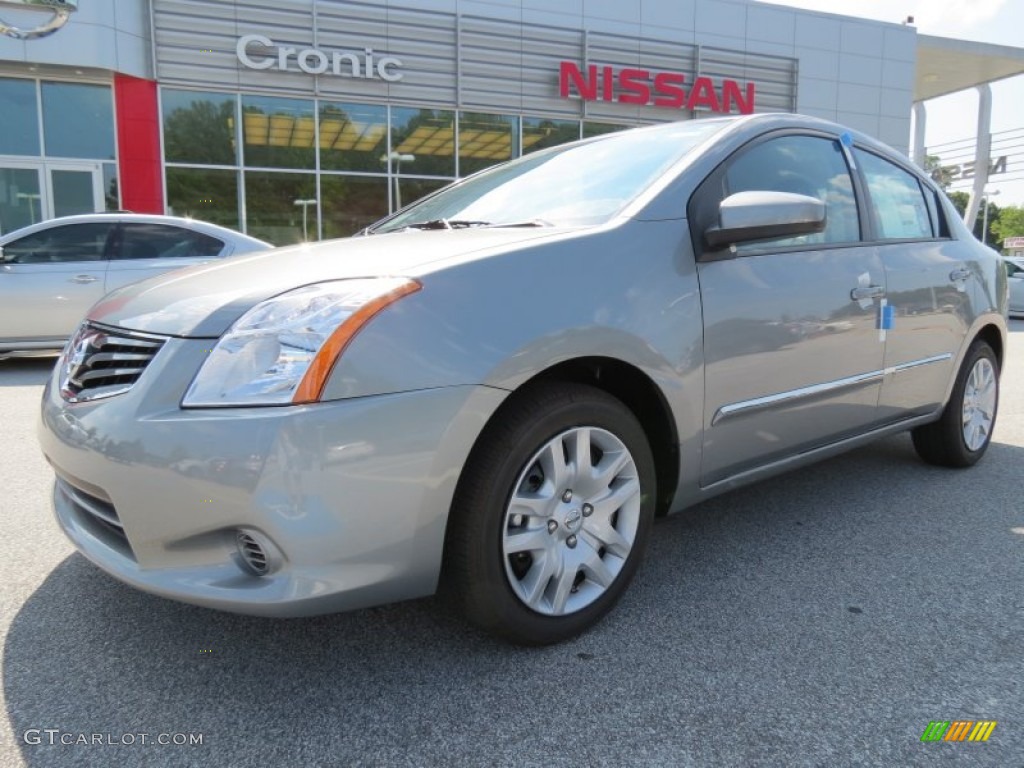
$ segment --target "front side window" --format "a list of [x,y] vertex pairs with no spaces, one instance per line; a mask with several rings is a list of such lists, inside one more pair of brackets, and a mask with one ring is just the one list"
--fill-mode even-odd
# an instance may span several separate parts
[[[777,191],[801,194],[822,200],[826,206],[826,229],[822,232],[771,241],[774,247],[857,242],[860,238],[860,226],[851,177],[838,141],[813,136],[783,136],[765,141],[744,152],[732,162],[725,175],[725,196],[746,191]],[[764,243],[741,245],[740,249],[764,249]]]
[[64,263],[104,260],[108,240],[114,225],[110,223],[85,223],[55,227],[30,234],[4,246],[3,251],[3,263],[28,264]]
[[120,234],[120,247],[113,251],[112,256],[118,259],[145,259],[168,258],[215,257],[223,250],[224,243],[218,239],[199,232],[179,227],[152,223],[125,223]]
[[893,164],[873,154],[855,148],[854,154],[866,180],[878,237],[882,239],[918,239],[934,237],[932,218],[920,184],[913,175]]

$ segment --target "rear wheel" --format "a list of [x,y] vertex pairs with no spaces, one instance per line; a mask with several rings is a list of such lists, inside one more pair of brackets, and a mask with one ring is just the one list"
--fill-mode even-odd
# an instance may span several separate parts
[[913,445],[922,459],[932,464],[951,467],[970,467],[983,456],[989,445],[997,414],[999,387],[998,362],[992,349],[985,341],[977,340],[971,346],[956,379],[950,399],[939,421],[912,430]]
[[592,626],[616,603],[638,567],[653,518],[655,491],[653,458],[644,431],[632,413],[621,402],[595,387],[553,383],[519,395],[484,435],[464,471],[453,506],[446,549],[445,585],[471,623],[519,644],[539,645],[562,641]]

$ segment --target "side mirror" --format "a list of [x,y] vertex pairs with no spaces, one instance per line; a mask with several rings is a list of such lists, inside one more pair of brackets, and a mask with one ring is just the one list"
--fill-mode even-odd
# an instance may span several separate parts
[[777,191],[748,191],[733,194],[723,200],[719,207],[719,225],[708,228],[704,234],[708,246],[715,249],[744,242],[802,235],[822,232],[826,225],[826,208],[824,202],[816,198],[804,195]]

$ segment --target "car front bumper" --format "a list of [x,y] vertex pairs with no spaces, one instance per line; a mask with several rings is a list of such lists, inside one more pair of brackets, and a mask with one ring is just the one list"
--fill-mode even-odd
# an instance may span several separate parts
[[[45,389],[39,432],[41,446],[57,475],[52,500],[59,524],[81,553],[111,575],[143,590],[182,601],[235,612],[273,616],[297,616],[351,609],[429,594],[436,588],[449,508],[459,473],[480,430],[507,393],[488,387],[458,386],[290,407],[181,409],[177,403],[209,342],[171,339],[129,392],[104,400],[71,405],[61,399],[55,377]],[[269,572],[259,576],[247,565],[237,542],[239,533],[253,536],[265,548]]]

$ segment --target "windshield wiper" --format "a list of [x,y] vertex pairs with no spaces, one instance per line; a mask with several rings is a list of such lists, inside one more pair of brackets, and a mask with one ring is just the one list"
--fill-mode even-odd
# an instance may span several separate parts
[[[390,230],[383,230],[387,232],[400,231],[412,229],[419,230],[449,230],[486,227],[495,228],[538,227],[546,227],[555,226],[552,222],[539,218],[517,222],[497,223],[480,220],[468,220],[440,218],[407,224],[400,229]],[[380,231],[367,227],[355,236],[363,236],[376,234]]]
[[552,222],[539,218],[534,218],[534,219],[517,222],[513,222],[496,224],[490,225],[496,228],[530,227],[548,227],[555,226]]
[[435,220],[413,223],[405,226],[409,229],[435,230],[442,229],[457,229],[483,227],[500,228],[523,227],[541,227],[554,226],[551,222],[538,218],[518,222],[496,223],[487,221],[448,219],[440,218]]
[[447,230],[486,226],[492,223],[487,221],[466,220],[438,218],[437,219],[414,223],[406,225],[406,229],[439,230]]

